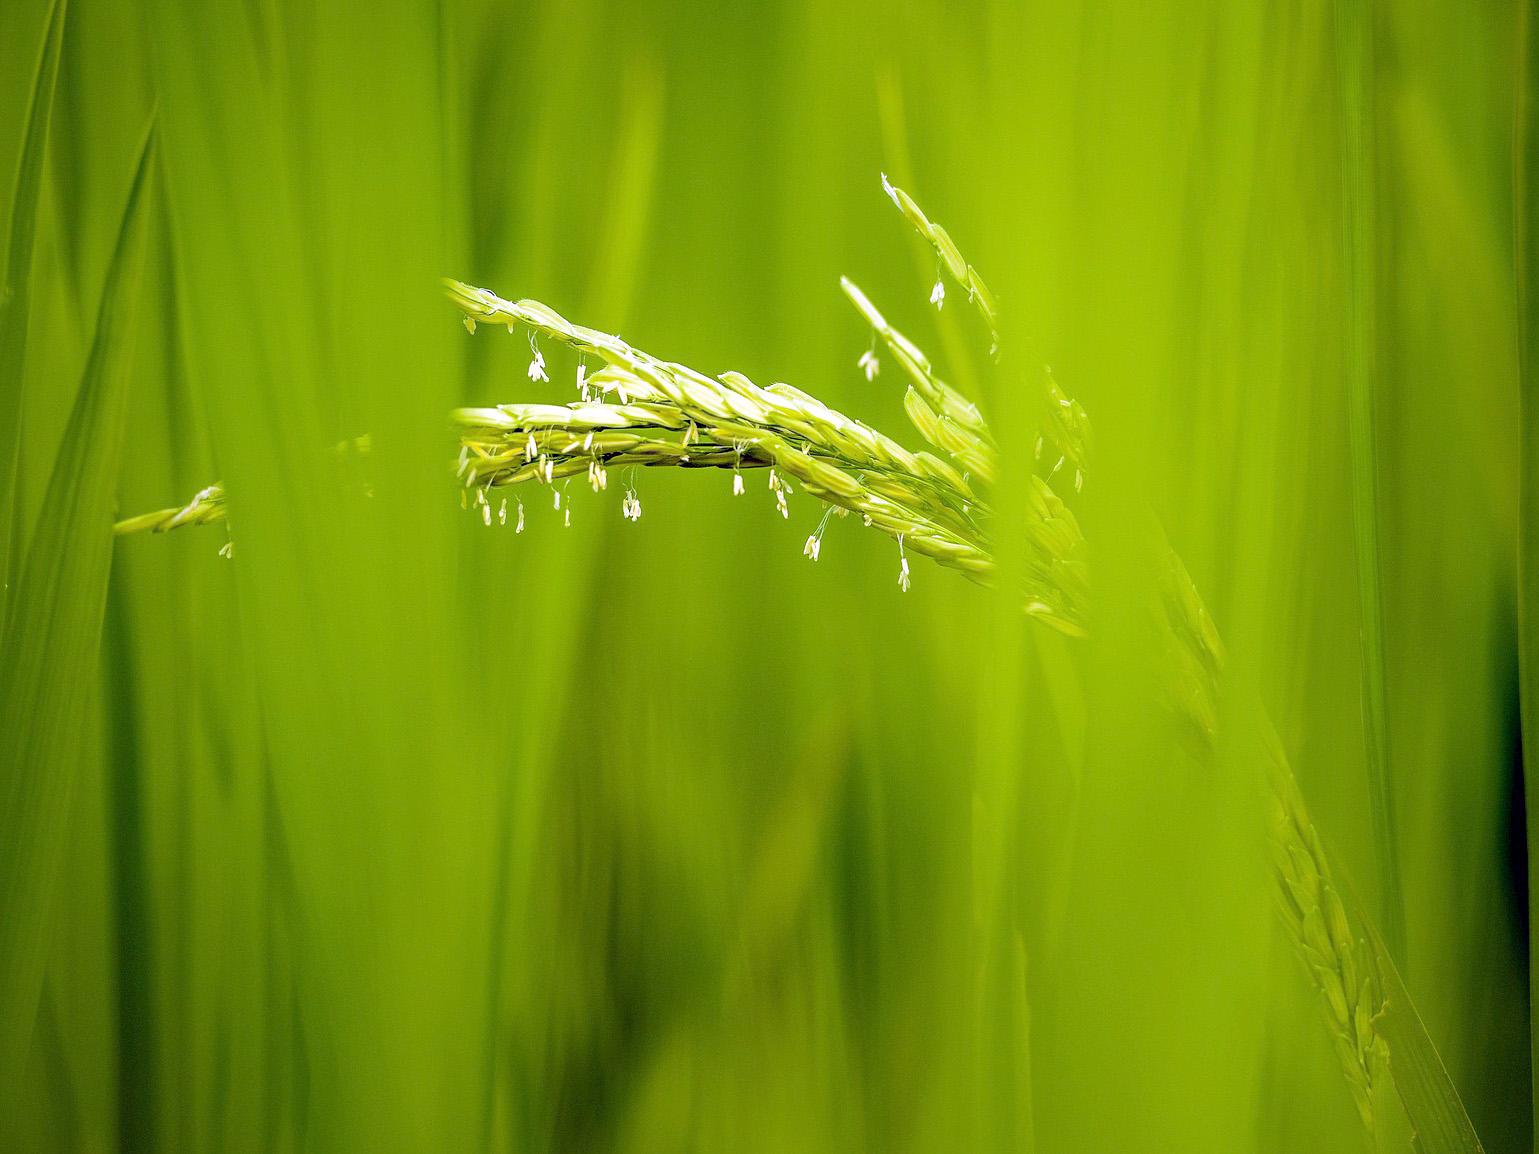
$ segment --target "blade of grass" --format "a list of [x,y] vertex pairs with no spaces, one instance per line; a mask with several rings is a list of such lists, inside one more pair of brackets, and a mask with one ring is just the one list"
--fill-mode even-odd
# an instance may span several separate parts
[[68,0],[53,0],[37,62],[9,222],[4,283],[0,283],[0,629],[4,628],[19,551],[20,525],[14,509],[14,495],[20,450],[20,430],[23,392],[22,381],[29,318],[30,274],[36,231],[37,210]]
[[[84,712],[95,676],[112,551],[112,507],[124,426],[148,216],[147,188],[154,157],[153,125],[144,140],[100,306],[93,345],[45,500],[42,527],[28,552],[5,636],[6,661],[0,673],[0,871],[0,1070],[17,1070],[31,1040],[50,935],[50,909],[54,879],[64,843],[72,783],[79,769]],[[3,1100],[18,1084],[7,1078],[0,1093],[0,1117],[8,1116]]]
[[[1539,640],[1539,627],[1532,616],[1539,605],[1539,532],[1534,521],[1534,500],[1539,491],[1539,376],[1539,324],[1535,321],[1532,293],[1539,269],[1534,233],[1539,206],[1535,201],[1531,165],[1539,139],[1535,110],[1539,97],[1539,24],[1535,23],[1532,0],[1525,0],[1518,10],[1516,39],[1519,57],[1514,93],[1513,180],[1515,282],[1517,297],[1517,351],[1521,413],[1517,622],[1520,693],[1520,721],[1523,762],[1527,856],[1530,1006],[1539,1004],[1539,973],[1531,964],[1539,947],[1539,917],[1534,916],[1539,884],[1534,848],[1539,842],[1539,791],[1534,782],[1539,765]],[[1530,1012],[1531,1076],[1539,1080],[1539,1041]],[[1535,1101],[1539,1103],[1539,1081],[1535,1082]]]
[[1379,559],[1375,389],[1376,310],[1373,150],[1373,53],[1371,0],[1340,0],[1336,14],[1337,62],[1340,80],[1347,309],[1347,391],[1363,673],[1363,707],[1371,815],[1384,938],[1395,956],[1404,959],[1404,912],[1389,765],[1385,701],[1383,613]]
[[1376,1025],[1389,1044],[1390,1062],[1396,1091],[1415,1130],[1414,1149],[1420,1154],[1480,1154],[1484,1151],[1457,1091],[1407,991],[1385,942],[1369,920],[1363,917],[1360,922],[1367,930],[1385,1000]]

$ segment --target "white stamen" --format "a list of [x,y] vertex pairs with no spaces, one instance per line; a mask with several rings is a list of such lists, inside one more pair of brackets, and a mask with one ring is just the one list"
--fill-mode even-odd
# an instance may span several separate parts
[[533,335],[531,333],[530,344],[533,357],[527,369],[529,379],[536,381],[545,382],[549,381],[543,354],[535,342]]
[[858,360],[858,367],[862,369],[868,382],[873,381],[880,372],[880,364],[873,350],[868,349]]
[[734,496],[742,495],[744,491],[744,482],[741,474],[735,471],[733,475],[733,483],[732,490]]
[[499,525],[505,525],[507,520],[507,500],[504,496],[500,503],[498,511],[498,519]]
[[517,515],[515,529],[515,534],[520,534],[524,531],[525,525],[525,513],[523,503],[519,501],[517,507]]
[[945,296],[945,289],[943,281],[938,278],[933,287],[930,293],[929,302],[935,305],[938,310],[943,307]]

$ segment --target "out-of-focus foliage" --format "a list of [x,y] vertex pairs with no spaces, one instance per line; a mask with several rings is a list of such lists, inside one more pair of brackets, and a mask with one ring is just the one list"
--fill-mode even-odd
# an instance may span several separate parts
[[[1519,416],[1514,174],[1519,12],[1511,5],[1368,4],[1353,58],[1332,4],[847,3],[261,4],[16,0],[0,10],[0,223],[35,214],[35,246],[0,314],[0,341],[27,309],[20,376],[0,380],[0,413],[20,413],[5,613],[41,574],[100,549],[102,526],[50,496],[50,477],[114,472],[123,514],[170,505],[217,477],[228,485],[231,525],[117,542],[100,638],[82,635],[94,606],[68,606],[68,645],[44,659],[5,638],[5,703],[62,692],[79,721],[39,762],[0,765],[3,781],[72,779],[45,915],[0,926],[0,944],[42,959],[41,982],[5,992],[0,1149],[33,1151],[1359,1150],[1360,1125],[1307,976],[1280,932],[1263,853],[1264,801],[1243,740],[1197,765],[1150,694],[1145,519],[1156,513],[1230,643],[1226,719],[1272,715],[1325,839],[1368,912],[1386,910],[1363,707],[1364,661],[1382,663],[1386,763],[1405,922],[1399,967],[1488,1151],[1530,1148],[1525,885],[1516,709]],[[891,432],[905,427],[896,372],[869,382],[855,364],[870,336],[837,287],[846,272],[964,390],[984,387],[988,336],[954,293],[939,314],[926,302],[935,260],[881,196],[881,170],[918,195],[996,291],[1012,348],[1031,348],[1095,418],[1098,441],[1082,514],[1094,561],[1094,638],[1080,644],[1027,622],[1016,603],[926,566],[903,595],[892,542],[833,521],[814,566],[800,552],[821,511],[799,494],[782,521],[761,482],[737,499],[722,475],[642,476],[643,519],[573,486],[571,523],[533,497],[522,535],[459,509],[448,409],[532,398],[524,337],[467,336],[437,287],[443,274],[527,297],[697,368],[790,382]],[[139,154],[152,117],[158,133],[121,455],[69,423],[101,372],[88,366]],[[1038,399],[1005,374],[980,397],[1003,444],[1002,510],[1023,509]],[[27,143],[52,19],[64,21],[43,149]],[[367,483],[328,447],[368,431]],[[1352,384],[1370,391],[1372,441],[1350,435]],[[0,749],[42,757],[13,733],[43,717],[12,710]],[[1382,656],[1361,642],[1363,604],[1382,613]],[[1359,562],[1364,508],[1375,511],[1377,563]],[[546,348],[557,383],[577,366]]]

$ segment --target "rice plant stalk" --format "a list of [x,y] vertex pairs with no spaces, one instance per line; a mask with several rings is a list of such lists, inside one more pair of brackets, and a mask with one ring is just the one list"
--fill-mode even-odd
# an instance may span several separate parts
[[53,0],[35,70],[8,225],[4,279],[0,284],[0,629],[5,622],[20,552],[21,523],[15,495],[19,466],[23,381],[30,306],[30,272],[36,232],[37,210],[68,0]]
[[[1527,846],[1539,845],[1539,701],[1539,623],[1533,615],[1539,607],[1539,523],[1534,502],[1539,496],[1539,294],[1539,188],[1535,187],[1533,166],[1539,144],[1539,21],[1535,20],[1533,0],[1524,0],[1518,10],[1516,41],[1519,61],[1514,88],[1513,158],[1513,218],[1521,420],[1517,612],[1521,727],[1524,768]],[[1529,934],[1530,958],[1539,947],[1539,921],[1534,916],[1539,897],[1539,860],[1531,850],[1528,856]],[[1530,1022],[1530,1049],[1534,1086],[1539,1092],[1539,1023]],[[1539,1003],[1539,970],[1530,965],[1530,1005]]]
[[1376,370],[1376,333],[1375,222],[1372,126],[1373,40],[1371,0],[1338,0],[1336,11],[1337,58],[1341,98],[1345,267],[1347,279],[1347,400],[1362,653],[1363,709],[1371,817],[1385,938],[1392,954],[1404,961],[1404,914],[1388,742],[1378,520],[1379,514],[1375,406]]
[[[80,767],[82,733],[99,647],[112,551],[109,524],[126,421],[126,405],[148,221],[154,139],[152,130],[144,140],[100,303],[94,339],[45,499],[40,526],[30,545],[2,645],[7,659],[0,663],[0,977],[0,1071],[20,1071],[33,1030],[49,944],[53,889],[65,843],[72,785]],[[23,1083],[9,1075],[0,1089],[0,1118],[19,1115],[10,1096]]]

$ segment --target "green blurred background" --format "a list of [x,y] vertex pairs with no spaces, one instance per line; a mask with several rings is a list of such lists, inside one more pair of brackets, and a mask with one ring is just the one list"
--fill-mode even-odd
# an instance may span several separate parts
[[[760,483],[734,501],[725,475],[643,476],[639,524],[619,517],[619,494],[576,494],[570,528],[534,492],[525,534],[485,529],[455,502],[445,412],[455,404],[565,398],[570,360],[547,350],[556,384],[534,391],[523,336],[467,335],[437,289],[443,274],[525,297],[698,369],[791,382],[905,440],[900,388],[855,368],[869,335],[837,290],[847,272],[1029,451],[1032,400],[994,382],[971,318],[924,303],[935,262],[880,194],[884,169],[946,226],[1097,426],[1098,588],[1113,622],[1140,577],[1119,541],[1152,505],[1229,640],[1236,682],[1272,715],[1326,840],[1369,908],[1384,913],[1371,810],[1349,380],[1367,362],[1374,409],[1386,744],[1406,922],[1400,967],[1488,1150],[1530,1149],[1527,905],[1517,707],[1518,389],[1513,107],[1523,74],[1518,4],[1173,2],[1169,4],[577,0],[547,5],[13,0],[0,5],[0,147],[7,221],[49,17],[63,21],[31,269],[21,413],[12,566],[64,530],[43,512],[50,477],[99,450],[65,435],[142,140],[157,114],[148,236],[115,504],[124,515],[175,503],[217,478],[230,490],[234,557],[224,527],[118,541],[95,655],[53,672],[81,698],[41,773],[72,781],[51,904],[9,933],[40,952],[42,981],[0,1100],[0,1151],[1359,1151],[1364,1139],[1307,977],[1279,932],[1261,850],[1261,801],[1233,764],[1194,768],[1144,708],[1131,639],[1075,646],[951,573],[919,562],[905,597],[891,541],[835,521],[815,566],[800,551],[821,512],[803,495],[783,522]],[[371,500],[324,451],[367,430]],[[1372,35],[1367,63],[1342,51],[1342,10],[1362,10]],[[1343,119],[1364,108],[1366,149],[1354,155]]]

